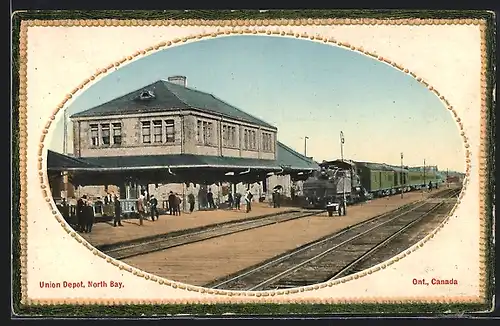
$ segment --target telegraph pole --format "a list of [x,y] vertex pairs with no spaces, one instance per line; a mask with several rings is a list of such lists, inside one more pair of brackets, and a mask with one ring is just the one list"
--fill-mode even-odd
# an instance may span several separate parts
[[[67,127],[68,129],[67,122],[67,109],[64,109],[63,114],[63,154],[66,155],[68,154],[68,143],[67,139],[68,137],[68,132]],[[63,171],[63,178],[64,196],[67,201],[68,197],[68,190],[69,176],[67,171]]]
[[[344,162],[343,149],[343,147],[345,142],[344,135],[342,131],[340,131],[340,138],[341,156],[341,161]],[[346,204],[346,195],[345,190],[346,192],[345,186],[346,174],[344,169],[343,187],[343,201],[345,206]]]
[[400,183],[401,181],[401,198],[405,197],[404,196],[403,194],[404,192],[404,184],[403,180],[404,176],[403,165],[403,152],[401,152],[401,173],[400,171],[401,178]]
[[68,153],[67,148],[68,147],[67,144],[68,132],[67,127],[67,110],[66,108],[63,112],[63,154],[67,155],[66,154]]
[[344,161],[343,156],[343,145],[345,141],[343,132],[341,130],[340,133],[340,138],[341,154],[341,159],[342,163]]
[[307,157],[307,141],[309,138],[310,137],[306,136],[304,138],[304,156]]

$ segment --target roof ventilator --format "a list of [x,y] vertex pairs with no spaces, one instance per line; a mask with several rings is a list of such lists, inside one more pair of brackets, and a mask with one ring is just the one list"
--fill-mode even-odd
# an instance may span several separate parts
[[139,98],[141,100],[147,100],[155,98],[155,96],[153,92],[148,90],[140,93]]

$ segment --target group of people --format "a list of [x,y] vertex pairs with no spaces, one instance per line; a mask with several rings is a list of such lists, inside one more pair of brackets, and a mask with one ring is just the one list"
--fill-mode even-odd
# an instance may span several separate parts
[[234,194],[234,197],[232,193],[230,193],[228,194],[228,198],[227,202],[228,202],[229,209],[235,209],[240,210],[241,202],[242,195],[238,192]]
[[[232,208],[239,210],[241,209],[241,200],[242,196],[240,193],[236,192],[234,195],[231,193],[228,194],[228,198],[227,202],[228,202],[229,209],[234,209]],[[246,210],[247,213],[251,211],[251,204],[253,196],[253,195],[249,189],[245,194],[244,198],[245,202]]]
[[149,208],[150,217],[152,221],[158,220],[159,218],[158,204],[158,200],[152,195],[150,196],[149,201],[147,200],[146,193],[144,192],[143,191],[137,200],[137,211],[141,218],[142,217],[146,217],[147,215],[147,208]]
[[94,222],[94,212],[92,203],[86,194],[77,200],[76,208],[77,226],[77,231],[84,233],[91,233]]
[[[82,197],[77,200],[76,209],[77,225],[75,230],[85,233],[91,233],[94,222],[94,210],[92,201],[84,194]],[[158,201],[154,195],[149,196],[149,201],[143,191],[137,200],[137,211],[142,218],[150,215],[152,221],[159,220]],[[229,209],[235,209],[240,210],[242,197],[245,203],[247,213],[252,210],[252,203],[253,195],[249,189],[244,196],[237,192],[233,194],[229,192],[227,201]],[[120,201],[117,195],[108,194],[104,198],[104,205],[113,207],[113,226],[124,226],[121,222],[122,212]],[[170,191],[168,198],[168,211],[170,215],[181,215],[181,211],[180,207],[182,200],[178,194]],[[281,196],[279,191],[274,190],[272,197],[274,208],[279,208],[281,205]],[[216,209],[217,207],[215,203],[213,194],[209,188],[206,197],[209,208]],[[187,199],[189,206],[189,211],[192,213],[195,207],[195,194],[189,193]],[[68,205],[63,200],[62,208]]]
[[168,210],[170,215],[181,215],[181,211],[180,206],[182,202],[182,200],[178,194],[176,193],[174,194],[171,190],[168,197]]

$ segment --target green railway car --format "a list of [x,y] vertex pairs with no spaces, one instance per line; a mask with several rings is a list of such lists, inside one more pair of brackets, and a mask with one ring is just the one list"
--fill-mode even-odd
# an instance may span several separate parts
[[430,182],[433,188],[437,188],[442,182],[438,172],[426,170],[425,174],[423,170],[403,168],[384,164],[365,162],[355,162],[358,175],[360,176],[362,186],[370,193],[377,197],[428,187]]
[[406,181],[406,170],[397,169],[384,164],[361,162],[356,162],[357,172],[360,177],[362,185],[366,191],[376,196],[381,196],[390,194],[401,190],[401,183]]
[[429,183],[431,183],[433,188],[438,187],[441,182],[438,173],[431,171],[426,171],[425,173],[422,171],[408,171],[408,185],[413,189],[419,189],[426,186],[429,186]]

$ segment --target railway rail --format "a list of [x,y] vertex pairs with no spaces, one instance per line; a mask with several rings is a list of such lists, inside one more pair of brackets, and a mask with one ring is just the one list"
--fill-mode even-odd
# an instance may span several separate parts
[[124,259],[142,255],[171,248],[194,243],[241,232],[253,229],[267,226],[272,224],[281,223],[314,215],[323,212],[322,210],[303,210],[296,212],[286,212],[266,217],[255,219],[240,221],[213,226],[197,231],[183,233],[176,235],[170,235],[157,239],[150,239],[103,250],[104,253],[116,259]]
[[439,226],[445,219],[456,203],[450,202],[443,202],[433,213],[433,214],[423,218],[411,227],[404,230],[396,236],[390,241],[390,245],[381,246],[376,250],[353,262],[348,266],[345,267],[343,272],[335,276],[334,279],[365,270],[379,263],[387,260],[404,251],[425,237]]
[[429,196],[428,198],[449,198],[454,197],[459,195],[462,189],[460,188],[450,188],[443,190],[430,195]]
[[[301,247],[260,264],[204,286],[206,287],[229,290],[240,290],[251,291],[290,288],[320,283],[335,278],[343,276],[352,269],[355,265],[381,248],[387,246],[391,241],[429,215],[443,213],[446,202],[431,202],[425,200],[409,205],[398,210],[385,213],[347,229]],[[461,190],[451,189],[437,194],[432,198],[445,198],[455,196]]]

